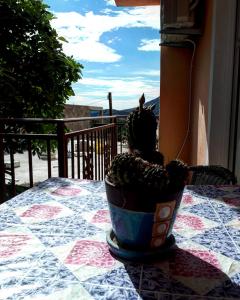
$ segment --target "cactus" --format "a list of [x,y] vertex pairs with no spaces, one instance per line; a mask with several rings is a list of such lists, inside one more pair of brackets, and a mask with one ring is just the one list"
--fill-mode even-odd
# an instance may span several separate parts
[[129,116],[127,120],[128,132],[128,141],[130,153],[126,153],[118,154],[113,160],[107,175],[108,180],[116,186],[119,187],[126,187],[132,190],[135,189],[149,195],[170,194],[176,193],[183,190],[188,174],[188,168],[181,160],[174,160],[167,164],[165,168],[163,165],[163,155],[159,152],[155,150],[156,144],[156,134],[157,122],[152,107],[148,108],[143,107],[145,99],[143,94],[139,101],[139,107],[133,112]]
[[142,183],[145,188],[158,192],[163,191],[165,190],[168,184],[168,176],[166,170],[161,166],[154,164],[148,164],[148,166],[146,166],[143,172],[143,181]]
[[141,159],[137,157],[132,154],[124,153],[123,153],[116,156],[115,157],[112,162],[111,167],[108,173],[108,177],[112,183],[113,183],[118,186],[120,186],[133,185],[133,186],[137,185],[137,181],[139,177],[141,174]]
[[156,117],[153,112],[154,106],[145,107],[143,106],[145,102],[145,98],[144,93],[139,100],[139,106],[135,111],[131,112],[127,119],[127,125],[128,145],[131,152],[135,153],[144,159],[150,161],[154,163],[163,164],[163,155],[156,151],[156,138],[157,122]]
[[113,160],[107,176],[109,181],[115,185],[119,187],[128,187],[140,189],[147,191],[148,190],[155,194],[162,193],[174,193],[179,191],[183,189],[186,180],[188,175],[188,168],[183,162],[179,160],[175,160],[166,165],[166,168],[157,164],[153,164],[146,161],[141,158],[129,153],[124,153],[116,156]]
[[171,190],[175,191],[183,189],[188,177],[188,168],[186,164],[185,164],[180,160],[173,160],[166,165],[166,170],[168,174],[169,178],[169,190]]

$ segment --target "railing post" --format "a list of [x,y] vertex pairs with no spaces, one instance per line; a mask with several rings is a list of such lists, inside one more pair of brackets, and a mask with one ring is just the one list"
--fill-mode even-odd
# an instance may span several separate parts
[[57,124],[57,131],[58,149],[58,159],[59,173],[59,177],[67,177],[68,175],[68,171],[67,152],[67,147],[65,135],[65,124],[63,121],[59,121]]
[[5,200],[6,191],[5,180],[5,175],[4,158],[4,153],[3,136],[4,130],[3,123],[0,123],[0,204],[4,202]]
[[112,146],[113,144],[112,153],[112,158],[113,158],[117,155],[118,149],[117,151],[118,144],[117,146],[118,140],[118,136],[116,135],[118,135],[117,120],[116,116],[113,120],[114,126],[113,135],[112,139],[113,137],[113,141]]

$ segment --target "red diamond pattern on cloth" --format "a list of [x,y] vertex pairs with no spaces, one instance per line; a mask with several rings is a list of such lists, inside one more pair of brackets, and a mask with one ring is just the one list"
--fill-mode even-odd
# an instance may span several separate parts
[[108,268],[114,266],[116,262],[112,256],[110,255],[107,244],[103,242],[100,242],[92,240],[80,240],[82,241],[77,241],[70,253],[65,260],[65,264],[85,265],[89,266],[98,267]]
[[23,248],[27,243],[27,241],[31,239],[32,238],[26,235],[8,234],[0,234],[0,257],[4,258],[9,257],[21,251]]
[[74,196],[80,194],[82,190],[80,188],[64,187],[60,187],[58,188],[54,191],[51,193],[53,194],[61,196]]
[[111,223],[109,212],[108,210],[98,210],[94,216],[93,217],[91,221],[93,223]]
[[59,214],[62,210],[62,208],[60,207],[48,205],[38,204],[39,205],[34,205],[27,210],[23,213],[22,212],[21,217],[39,218],[46,219],[50,219],[54,217]]
[[186,250],[177,249],[174,256],[173,260],[170,261],[170,266],[171,272],[173,276],[180,276],[198,278],[202,278],[217,279],[222,278],[221,268],[218,260],[213,253],[209,252],[210,251],[188,249]]
[[185,204],[193,204],[194,202],[191,195],[184,195],[182,199],[182,203]]
[[199,217],[186,215],[180,214],[178,214],[174,226],[175,229],[182,229],[188,227],[195,230],[200,230],[204,229],[204,224],[202,220]]

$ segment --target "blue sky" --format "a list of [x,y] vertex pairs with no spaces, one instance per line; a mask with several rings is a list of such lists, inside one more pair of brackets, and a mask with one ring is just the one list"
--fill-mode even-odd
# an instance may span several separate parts
[[56,19],[52,21],[52,26],[56,29],[59,35],[65,37],[69,43],[63,43],[63,50],[67,55],[71,55],[84,66],[83,73],[83,78],[73,85],[75,96],[70,98],[68,102],[72,104],[101,106],[108,108],[107,93],[112,91],[113,104],[113,108],[118,109],[122,109],[137,106],[140,95],[144,92],[147,100],[151,100],[159,96],[160,65],[160,54],[159,39],[160,19],[159,6],[141,7],[116,7],[114,0],[44,0],[44,2],[50,6],[49,10],[55,15]]

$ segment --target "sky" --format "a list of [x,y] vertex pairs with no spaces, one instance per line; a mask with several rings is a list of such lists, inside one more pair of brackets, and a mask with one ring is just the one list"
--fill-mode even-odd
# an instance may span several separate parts
[[149,101],[159,96],[160,66],[160,49],[159,45],[160,39],[160,6],[138,7],[116,7],[114,0],[43,0],[49,6],[49,10],[56,16],[51,25],[57,30],[59,35],[64,37],[69,43],[63,43],[63,51],[68,55],[72,56],[85,67],[82,72],[82,79],[72,85],[75,95],[68,100],[68,104],[99,106],[104,108],[108,108],[108,103],[107,96],[110,91],[112,93],[113,105],[113,109],[122,109],[136,107],[141,94],[145,93],[146,101]]

